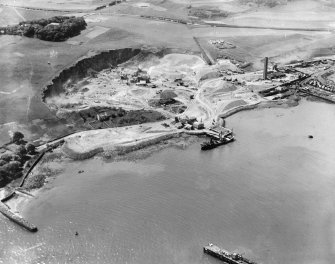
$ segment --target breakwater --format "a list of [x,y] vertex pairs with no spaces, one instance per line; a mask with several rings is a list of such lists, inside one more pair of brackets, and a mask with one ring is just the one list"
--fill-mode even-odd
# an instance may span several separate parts
[[62,152],[68,157],[74,160],[83,160],[91,158],[98,154],[103,152],[108,153],[113,155],[111,156],[124,155],[154,145],[167,140],[180,137],[184,134],[196,136],[204,135],[208,134],[208,130],[199,130],[187,131],[182,130],[178,131],[173,131],[157,134],[159,135],[154,135],[148,138],[140,139],[136,140],[132,140],[111,146],[101,147],[97,147],[83,152],[79,152],[72,150],[66,143],[62,147]]

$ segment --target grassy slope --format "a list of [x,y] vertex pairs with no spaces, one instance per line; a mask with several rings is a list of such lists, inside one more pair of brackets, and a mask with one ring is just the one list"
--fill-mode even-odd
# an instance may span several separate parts
[[[0,73],[1,85],[1,90],[12,94],[8,95],[4,94],[0,97],[0,104],[2,109],[0,117],[0,123],[4,123],[12,121],[18,121],[23,122],[30,119],[40,118],[44,118],[48,116],[48,112],[43,104],[38,101],[41,89],[46,82],[57,72],[87,51],[87,48],[78,47],[74,48],[64,43],[55,43],[19,37],[5,36],[1,36],[1,40],[12,40],[6,45],[2,45],[0,52],[0,67],[2,70]],[[29,97],[34,103],[29,111],[27,108],[29,107]],[[55,54],[55,57],[50,57],[50,54]],[[50,66],[48,63],[50,60]]]

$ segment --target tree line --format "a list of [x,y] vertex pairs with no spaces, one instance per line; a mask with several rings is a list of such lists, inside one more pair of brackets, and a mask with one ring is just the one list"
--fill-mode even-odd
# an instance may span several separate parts
[[6,152],[0,156],[0,187],[4,186],[13,180],[22,176],[23,165],[35,155],[37,154],[35,146],[31,143],[27,143],[24,139],[24,135],[20,132],[13,132],[13,135],[11,139],[11,143],[16,145],[15,150]]

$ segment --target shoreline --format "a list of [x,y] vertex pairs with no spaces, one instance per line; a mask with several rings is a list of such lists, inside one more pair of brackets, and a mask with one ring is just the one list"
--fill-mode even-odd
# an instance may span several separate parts
[[[147,158],[151,156],[155,153],[170,148],[176,148],[182,150],[184,150],[191,145],[199,141],[199,136],[185,133],[181,133],[177,136],[175,135],[167,139],[160,140],[159,142],[129,151],[112,156],[110,154],[112,153],[101,152],[90,158],[98,158],[105,162],[116,162],[127,161],[136,162]],[[41,193],[53,188],[52,181],[61,171],[54,170],[47,177],[39,179],[43,182],[40,187],[35,188],[27,186],[22,186],[23,192],[15,193],[4,205],[11,211],[20,215],[31,199],[37,199]],[[63,156],[64,159],[60,163],[63,165],[69,162],[80,162],[83,160],[74,160]],[[62,157],[56,154],[66,156],[62,153],[48,153],[44,158],[49,159],[48,155],[53,155],[58,156],[54,159],[62,159]],[[42,161],[42,163],[36,166],[46,165],[47,168],[50,162],[54,162],[53,158],[50,160]],[[31,175],[28,177],[39,177],[39,172],[35,175]],[[51,186],[45,186],[50,183]]]
[[[194,136],[198,137],[206,135],[206,130],[162,130],[148,130],[145,128],[145,133],[150,134],[150,137],[145,137],[137,139],[127,140],[123,142],[107,144],[107,142],[104,147],[94,147],[85,151],[77,151],[68,146],[66,139],[74,137],[79,134],[84,134],[87,132],[92,132],[119,129],[119,128],[128,130],[128,128],[135,127],[141,127],[149,124],[144,124],[140,125],[136,125],[128,127],[121,127],[110,129],[81,131],[76,133],[71,134],[63,138],[54,140],[49,143],[39,146],[40,151],[45,151],[48,147],[52,147],[55,150],[60,150],[61,155],[72,160],[77,161],[93,158],[96,156],[104,157],[106,159],[118,160],[120,156],[125,156],[137,151],[145,150],[148,148],[156,149],[155,148],[161,149],[159,145],[169,145],[174,146],[173,142],[176,143],[180,143],[180,138],[188,138]],[[240,112],[254,109],[275,108],[288,108],[298,106],[300,101],[289,99],[290,100],[266,101],[258,102],[253,104],[238,106],[228,110],[224,113],[218,115],[217,120],[221,118],[227,118]],[[304,98],[305,100],[309,100],[308,98]],[[160,125],[157,121],[156,125]],[[20,187],[24,188],[24,184]],[[44,163],[43,158],[41,163]],[[151,154],[155,152],[154,149]],[[32,176],[29,174],[28,178]]]
[[[41,160],[36,166],[35,171],[30,174],[25,180],[20,188],[23,192],[19,190],[19,194],[16,193],[14,188],[14,194],[3,204],[8,208],[10,212],[14,212],[18,214],[23,211],[30,199],[38,197],[39,193],[47,190],[46,185],[52,177],[56,177],[62,170],[53,170],[48,166],[58,158],[60,164],[68,162],[79,161],[96,157],[101,158],[104,162],[135,161],[147,158],[159,151],[172,147],[176,147],[180,149],[184,149],[194,143],[199,141],[199,137],[206,135],[206,130],[174,130],[170,131],[158,130],[158,133],[146,138],[125,141],[125,142],[104,148],[100,147],[91,149],[86,152],[79,152],[77,153],[67,146],[66,138],[61,139],[63,144],[60,144],[60,140],[52,143],[57,146],[52,152],[47,152]],[[225,113],[218,115],[217,119],[229,117],[242,111],[257,109],[272,108],[285,108],[285,109],[299,105],[299,101],[291,99],[283,101],[265,101],[250,105],[239,106],[228,110]],[[44,169],[49,170],[47,175],[35,172]],[[146,133],[152,134],[156,131],[146,131]],[[42,145],[40,147],[44,152],[45,150]],[[76,134],[68,136],[73,138]],[[46,144],[45,148],[51,146]],[[123,129],[128,129],[128,127],[123,127]],[[25,184],[26,180],[29,183]]]
[[[131,159],[138,160],[148,157],[156,152],[169,147],[178,147],[183,149],[192,143],[198,141],[200,136],[206,136],[206,130],[162,130],[157,132],[153,130],[146,131],[146,133],[153,134],[151,137],[129,140],[116,144],[107,145],[104,147],[95,147],[86,151],[77,152],[68,146],[65,138],[53,142],[53,145],[58,145],[54,151],[60,151],[54,153],[64,159],[68,159],[73,161],[77,161],[94,158],[95,157],[101,157],[107,161],[111,160],[112,161],[127,160]],[[268,108],[287,108],[294,107],[299,105],[299,101],[289,99],[289,101],[265,101],[250,105],[239,106],[231,109],[222,114],[218,115],[218,118],[226,118],[243,111]],[[91,130],[87,131],[84,131],[69,135],[71,137],[81,133],[90,132]],[[50,154],[48,152],[44,158],[47,160]],[[42,160],[42,164],[49,162],[49,160],[45,161]],[[29,175],[28,178],[33,177],[33,175]],[[39,148],[44,149],[43,145]],[[121,127],[127,129],[130,127]],[[63,140],[62,144],[59,143]]]
[[[146,208],[156,209],[153,205],[161,206],[170,205],[161,209],[158,215],[153,215],[158,224],[155,235],[159,233],[168,214],[177,206],[178,217],[185,217],[188,212],[195,221],[193,227],[203,232],[204,236],[211,231],[212,236],[204,239],[212,241],[220,238],[215,231],[215,223],[220,223],[225,214],[221,204],[209,212],[216,217],[210,231],[200,228],[208,217],[208,211],[196,210],[212,204],[214,190],[216,198],[225,201],[227,184],[229,187],[231,200],[234,201],[234,186],[244,186],[246,194],[250,188],[242,184],[248,179],[261,185],[263,179],[268,179],[268,168],[256,162],[259,156],[251,156],[259,146],[262,150],[262,159],[270,155],[277,172],[271,174],[271,181],[261,189],[266,196],[250,211],[242,207],[241,211],[247,210],[245,214],[249,215],[259,208],[266,213],[268,206],[264,207],[264,200],[268,199],[276,205],[276,214],[273,219],[281,216],[281,206],[269,190],[277,183],[281,184],[280,189],[285,190],[287,186],[277,175],[284,177],[281,172],[282,166],[276,166],[276,150],[285,146],[285,150],[293,156],[298,149],[291,149],[297,146],[307,145],[309,154],[315,153],[315,147],[323,148],[319,143],[323,128],[313,131],[316,140],[309,140],[306,133],[309,132],[315,122],[308,121],[309,126],[295,124],[299,131],[293,130],[288,134],[288,124],[297,119],[290,117],[292,112],[300,117],[309,116],[309,112],[324,108],[324,104],[311,103],[302,100],[299,107],[286,109],[277,108],[243,112],[226,120],[227,124],[238,134],[238,140],[233,144],[222,147],[210,152],[201,153],[199,143],[195,143],[183,151],[173,148],[166,149],[153,155],[147,159],[136,162],[122,161],[123,162],[102,161],[99,157],[81,162],[62,163],[66,170],[48,183],[35,199],[18,197],[17,210],[23,210],[22,215],[36,223],[40,230],[38,236],[46,241],[59,232],[64,236],[59,238],[60,243],[63,238],[74,241],[78,245],[93,234],[97,234],[91,244],[97,245],[101,236],[108,231],[104,244],[114,238],[110,236],[120,225],[126,222],[125,232],[116,238],[122,246],[124,234],[129,234],[129,239],[126,245],[132,246],[133,225],[137,230],[143,225],[141,215],[150,221],[151,214],[147,212]],[[6,220],[6,227],[16,230],[14,235],[35,238]],[[239,232],[239,224],[235,224],[240,215],[237,211],[225,228],[236,228],[232,233]],[[187,217],[183,222],[177,222],[176,228],[172,236],[172,243],[188,221]],[[299,191],[300,182],[304,183],[305,174],[299,174],[298,181],[292,171],[290,177]],[[254,189],[245,205],[249,208],[255,193],[259,190],[259,185],[253,185]],[[178,201],[185,201],[185,191],[190,190],[189,194],[192,195],[180,209]],[[248,168],[250,164],[258,169],[246,171],[240,170],[236,165]],[[133,212],[137,208],[140,212],[140,216],[129,218],[129,211]],[[145,239],[151,226],[147,226],[146,230],[140,233],[140,239]],[[102,229],[110,222],[109,218],[114,221],[110,229]],[[78,247],[71,256],[87,249]],[[168,226],[175,219],[173,214],[169,219]],[[243,236],[236,244],[245,244]],[[291,158],[287,158],[284,164],[291,164]],[[292,207],[288,203],[286,208],[289,213]],[[194,243],[199,244],[198,236],[195,236]],[[54,248],[58,246],[58,241],[50,245]],[[312,186],[311,195],[318,188]],[[309,173],[310,179],[314,178],[315,173]],[[290,216],[293,220],[300,212]],[[285,130],[277,129],[285,124]],[[274,147],[270,140],[275,140],[276,144]],[[85,171],[81,174],[77,173],[80,169]],[[248,151],[248,155],[243,156],[244,151]],[[326,175],[331,179],[331,171]],[[195,217],[192,212],[200,212]],[[230,208],[226,201],[224,207]],[[106,256],[111,252],[103,251]],[[74,235],[77,230],[80,236]],[[267,222],[271,226],[271,218]],[[326,160],[332,157],[330,153]],[[262,224],[257,227],[262,230]],[[304,214],[300,218],[303,222]],[[300,203],[304,204],[303,197]],[[296,191],[290,189],[289,193]],[[93,213],[94,217],[88,219]],[[215,191],[220,187],[220,192]],[[260,230],[255,230],[255,235]],[[53,212],[48,208],[54,208]],[[314,210],[308,210],[312,214]],[[221,212],[218,216],[215,212]],[[103,216],[105,220],[99,220]],[[146,247],[151,248],[149,243]]]

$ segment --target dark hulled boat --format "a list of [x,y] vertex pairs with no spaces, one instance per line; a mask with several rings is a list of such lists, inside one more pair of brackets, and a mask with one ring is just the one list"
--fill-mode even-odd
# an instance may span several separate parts
[[240,254],[236,253],[230,253],[229,251],[222,249],[217,246],[210,243],[202,249],[205,251],[203,252],[217,258],[227,263],[232,264],[256,264],[256,263],[244,257]]
[[234,141],[235,139],[233,135],[231,134],[229,134],[224,136],[220,139],[212,139],[209,141],[205,142],[201,144],[201,150],[209,150],[217,147]]

